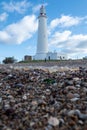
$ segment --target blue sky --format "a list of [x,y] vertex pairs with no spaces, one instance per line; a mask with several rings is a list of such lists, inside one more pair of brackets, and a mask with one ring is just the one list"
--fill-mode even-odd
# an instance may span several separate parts
[[37,18],[39,14],[39,10],[42,4],[44,3],[46,10],[47,15],[48,35],[48,39],[49,51],[53,51],[55,50],[60,53],[65,53],[67,54],[69,58],[81,58],[85,56],[87,56],[87,6],[87,0],[0,0],[0,61],[2,61],[5,57],[9,57],[14,56],[18,61],[23,59],[24,55],[35,55],[36,51],[37,41],[38,19]]

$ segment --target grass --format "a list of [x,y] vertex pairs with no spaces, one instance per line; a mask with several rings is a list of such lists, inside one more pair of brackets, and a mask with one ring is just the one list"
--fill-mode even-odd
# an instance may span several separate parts
[[33,60],[29,61],[19,61],[19,63],[32,63],[45,62],[55,62],[64,61],[68,61],[66,60],[45,60],[47,61],[43,60]]

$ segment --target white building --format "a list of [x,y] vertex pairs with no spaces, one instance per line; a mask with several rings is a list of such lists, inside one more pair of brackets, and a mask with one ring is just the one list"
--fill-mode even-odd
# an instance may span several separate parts
[[62,53],[62,54],[55,52],[48,52],[46,58],[48,60],[66,60],[67,59],[67,55],[66,55]]
[[63,59],[61,60],[66,59],[67,59],[67,56],[64,54],[59,54],[56,52],[49,52],[48,49],[48,42],[47,27],[47,18],[46,14],[45,7],[42,5],[40,9],[40,13],[38,19],[38,35],[37,44],[37,48],[36,55],[32,58],[35,60],[42,60],[46,59],[51,60],[58,60]]

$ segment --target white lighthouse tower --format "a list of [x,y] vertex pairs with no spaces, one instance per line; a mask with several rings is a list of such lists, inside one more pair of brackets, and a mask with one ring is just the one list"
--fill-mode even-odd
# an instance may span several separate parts
[[47,27],[47,18],[46,14],[45,7],[42,5],[40,9],[40,13],[38,19],[38,32],[37,47],[37,51],[35,56],[35,60],[44,60],[46,58],[48,51],[48,42]]
[[64,60],[67,59],[67,55],[63,53],[60,54],[56,52],[49,52],[48,49],[48,42],[47,27],[47,18],[46,14],[45,7],[42,5],[40,9],[40,13],[38,19],[38,35],[37,44],[37,48],[36,55],[32,58],[35,60],[46,60],[44,59],[51,60],[62,60],[60,59]]

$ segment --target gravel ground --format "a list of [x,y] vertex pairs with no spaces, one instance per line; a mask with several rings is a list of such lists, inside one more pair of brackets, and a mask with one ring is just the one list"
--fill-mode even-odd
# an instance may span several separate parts
[[49,61],[51,62],[32,63],[28,64],[0,65],[0,130],[87,130],[87,72],[86,61],[71,61],[53,62]]

